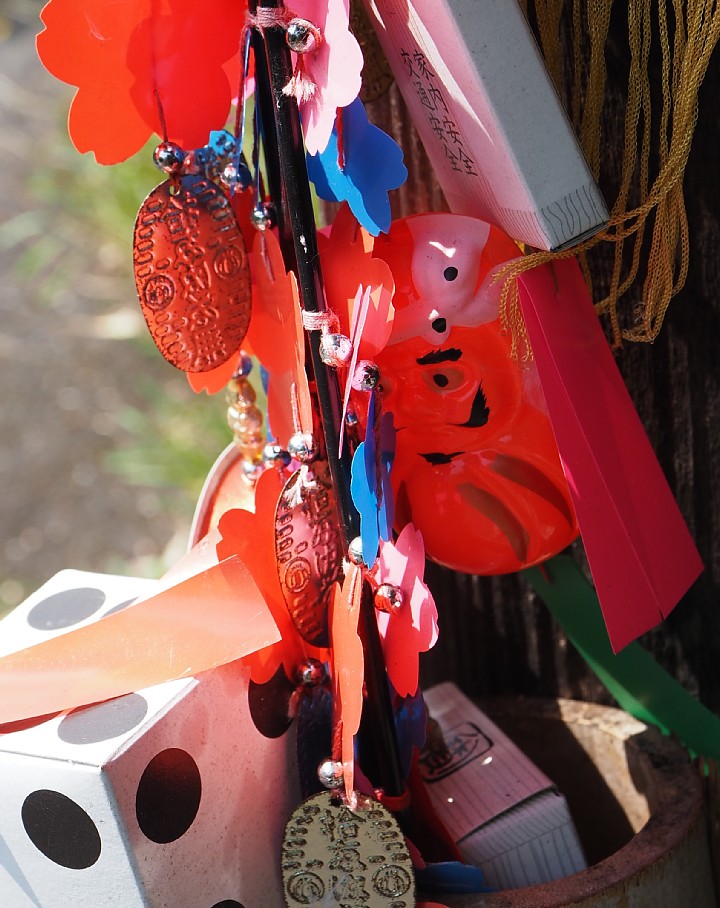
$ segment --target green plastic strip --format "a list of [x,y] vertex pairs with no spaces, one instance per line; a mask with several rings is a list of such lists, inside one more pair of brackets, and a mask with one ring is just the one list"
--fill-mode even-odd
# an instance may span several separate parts
[[525,570],[523,574],[546,604],[571,641],[622,708],[640,720],[659,727],[663,732],[676,735],[692,753],[720,760],[720,719],[697,700],[657,663],[650,654],[637,643],[631,643],[616,655],[612,651],[596,594],[571,556],[562,555],[545,562],[542,569],[537,567]]

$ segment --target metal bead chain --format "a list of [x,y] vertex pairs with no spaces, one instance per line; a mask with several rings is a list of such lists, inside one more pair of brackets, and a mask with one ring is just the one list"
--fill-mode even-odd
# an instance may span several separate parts
[[234,443],[238,446],[243,457],[245,474],[251,480],[257,479],[263,468],[262,456],[266,441],[263,429],[263,415],[260,409],[255,405],[256,393],[249,380],[248,376],[252,369],[252,363],[249,357],[242,353],[238,370],[228,384],[226,394],[227,408],[227,422],[233,434]]

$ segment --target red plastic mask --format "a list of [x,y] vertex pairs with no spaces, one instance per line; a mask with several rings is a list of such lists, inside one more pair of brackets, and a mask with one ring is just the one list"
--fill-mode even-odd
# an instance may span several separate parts
[[520,254],[514,243],[496,228],[475,219],[449,214],[418,215],[394,223],[388,235],[377,238],[373,254],[390,264],[395,282],[393,330],[388,345],[376,358],[381,374],[384,408],[392,412],[397,430],[397,452],[392,474],[398,528],[410,521],[422,532],[428,556],[446,566],[469,573],[495,574],[515,571],[542,561],[568,545],[579,532],[533,362],[524,364],[510,358],[510,339],[502,334],[498,316],[500,285],[492,282],[495,267]]

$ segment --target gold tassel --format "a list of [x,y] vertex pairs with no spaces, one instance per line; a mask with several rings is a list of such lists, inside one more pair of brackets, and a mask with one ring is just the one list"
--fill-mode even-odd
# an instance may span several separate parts
[[[720,7],[717,0],[673,0],[670,12],[667,0],[632,0],[627,5],[630,60],[620,185],[607,229],[568,252],[532,254],[502,269],[501,320],[513,338],[513,355],[527,358],[530,354],[517,298],[516,278],[521,272],[559,257],[578,256],[588,279],[585,255],[603,242],[615,246],[608,293],[595,307],[609,318],[615,348],[624,341],[653,342],[660,331],[670,300],[684,287],[689,265],[689,234],[682,183],[697,119],[698,92],[720,34]],[[603,147],[615,138],[603,135],[602,116],[606,100],[606,68],[605,57],[613,0],[527,0],[521,5],[536,18],[542,54],[560,93],[570,83],[569,111],[595,179],[602,178]],[[651,111],[650,55],[654,40],[658,42],[662,58],[659,113]],[[640,299],[629,313],[619,311],[620,300],[636,287],[643,258],[646,264]],[[562,53],[561,28],[571,30],[572,55]],[[650,171],[650,147],[657,149],[658,165],[654,176]],[[589,41],[589,60],[585,49]]]

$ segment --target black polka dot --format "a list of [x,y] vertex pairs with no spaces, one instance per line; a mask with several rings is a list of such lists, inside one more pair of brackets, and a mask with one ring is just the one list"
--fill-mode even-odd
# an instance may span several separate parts
[[58,735],[63,742],[80,745],[95,743],[112,739],[133,729],[145,718],[148,708],[147,702],[140,694],[133,693],[92,706],[75,709],[66,715],[58,725]]
[[435,318],[431,324],[433,330],[438,333],[444,333],[447,328],[447,323],[445,318]]
[[235,900],[231,899],[227,899],[217,903],[211,907],[214,908],[244,908],[244,906],[239,902]]
[[152,841],[163,844],[175,841],[188,831],[196,816],[201,800],[201,778],[197,764],[186,751],[174,747],[161,752],[152,759],[142,774],[136,797],[136,814],[139,826],[145,836]]
[[433,380],[435,384],[439,387],[444,388],[449,384],[449,380],[448,376],[442,373],[437,373],[433,375]]
[[251,680],[248,686],[248,700],[251,717],[258,731],[267,738],[278,738],[286,732],[292,721],[288,715],[289,701],[294,689],[281,666],[270,680],[263,684],[256,684]]
[[137,597],[134,597],[123,602],[113,607],[106,612],[103,617],[116,613],[126,608],[137,600]]
[[458,274],[458,269],[453,266],[449,266],[444,270],[443,274],[446,281],[451,282],[457,278]]
[[95,823],[82,807],[66,796],[54,790],[39,790],[30,794],[25,800],[21,812],[23,825],[28,836],[37,849],[54,863],[67,868],[77,870],[87,869],[97,861],[101,852],[101,839]]
[[99,610],[107,598],[101,590],[88,587],[61,591],[37,603],[29,612],[27,618],[29,625],[36,629],[46,631],[59,629],[71,626],[85,620]]

